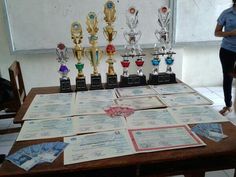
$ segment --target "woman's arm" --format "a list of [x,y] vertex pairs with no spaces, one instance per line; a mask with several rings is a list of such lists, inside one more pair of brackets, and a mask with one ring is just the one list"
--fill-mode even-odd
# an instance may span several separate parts
[[232,31],[228,31],[228,32],[223,31],[223,26],[222,26],[218,24],[217,23],[215,30],[215,36],[218,37],[225,37],[236,36],[236,29]]

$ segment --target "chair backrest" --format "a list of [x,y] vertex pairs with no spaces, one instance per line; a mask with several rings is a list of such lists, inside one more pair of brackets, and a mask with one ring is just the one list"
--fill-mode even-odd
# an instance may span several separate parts
[[11,65],[8,70],[9,70],[10,81],[12,86],[13,92],[15,96],[15,105],[16,109],[19,109],[26,97],[26,93],[23,79],[21,70],[20,63],[18,61],[14,61]]

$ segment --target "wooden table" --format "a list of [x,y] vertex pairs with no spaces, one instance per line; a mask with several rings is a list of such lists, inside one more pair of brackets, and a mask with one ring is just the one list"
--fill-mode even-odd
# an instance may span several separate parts
[[[87,162],[64,166],[63,163],[63,155],[61,155],[51,164],[45,164],[38,165],[27,172],[19,168],[8,161],[5,161],[0,169],[0,177],[8,177],[45,176],[54,176],[58,177],[62,176],[91,177],[133,177],[137,176],[144,177],[151,177],[184,174],[189,177],[197,177],[204,176],[205,171],[211,171],[235,168],[236,166],[236,127],[229,122],[224,122],[222,125],[224,133],[229,136],[229,137],[218,143],[212,141],[205,138],[200,138],[208,145],[204,147],[198,147],[165,151],[146,153],[125,156]],[[16,123],[23,123],[22,119],[31,102],[36,94],[49,93],[57,93],[60,89],[57,87],[46,87],[44,88],[33,88],[28,95],[23,105],[19,111],[14,121]],[[10,154],[24,147],[34,144],[52,141],[63,141],[63,138],[55,138],[53,139],[49,139],[29,141],[16,142],[11,150]]]

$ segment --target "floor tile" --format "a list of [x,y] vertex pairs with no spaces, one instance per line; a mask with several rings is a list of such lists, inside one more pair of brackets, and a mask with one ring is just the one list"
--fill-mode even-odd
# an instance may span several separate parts
[[6,134],[0,135],[0,154],[6,154],[6,156],[9,152],[17,137],[19,133],[8,133],[10,134]]
[[236,170],[232,169],[228,169],[230,170],[224,170],[225,174],[229,177],[234,177],[234,171]]
[[12,121],[12,119],[1,119],[0,122],[0,130],[2,130],[7,129],[10,125]]
[[217,171],[207,172],[205,173],[205,177],[228,177],[226,173],[225,174],[223,170],[221,171]]

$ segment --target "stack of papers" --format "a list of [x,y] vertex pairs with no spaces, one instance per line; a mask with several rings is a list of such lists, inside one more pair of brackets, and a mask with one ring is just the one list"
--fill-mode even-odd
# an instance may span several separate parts
[[48,142],[50,143],[45,143],[29,146],[19,150],[13,154],[12,154],[6,158],[6,159],[10,161],[14,164],[23,169],[27,171],[31,169],[33,167],[38,164],[45,163],[52,163],[64,150],[68,144],[69,143],[59,142]]
[[201,123],[203,124],[198,124],[192,128],[192,131],[196,133],[197,134],[212,140],[216,142],[218,142],[227,137],[227,135],[223,134],[222,128],[221,124],[215,123]]

